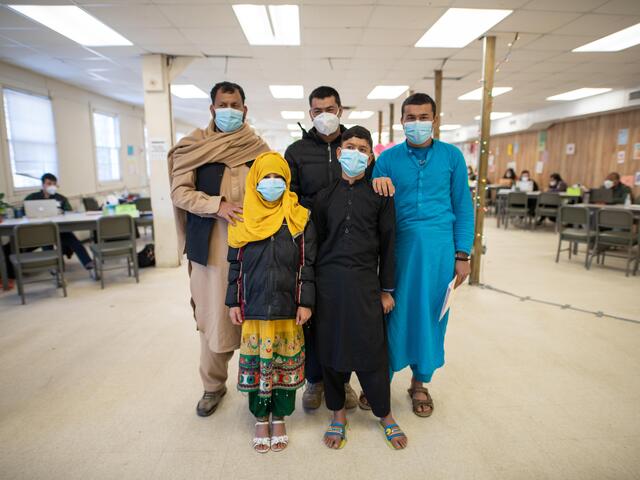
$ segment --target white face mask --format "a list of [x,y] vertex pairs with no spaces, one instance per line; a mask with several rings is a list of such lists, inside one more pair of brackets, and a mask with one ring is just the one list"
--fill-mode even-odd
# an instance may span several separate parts
[[45,190],[47,194],[51,195],[52,196],[56,194],[57,190],[57,186],[55,185],[48,185]]
[[608,189],[610,189],[614,186],[614,182],[612,180],[606,179],[604,182],[604,187]]
[[320,134],[325,135],[330,135],[336,132],[340,125],[340,120],[338,116],[332,113],[327,112],[323,112],[315,117],[313,120],[313,124],[316,129]]
[[525,176],[527,175],[521,177],[521,179],[522,181],[527,182],[530,180],[529,176]]

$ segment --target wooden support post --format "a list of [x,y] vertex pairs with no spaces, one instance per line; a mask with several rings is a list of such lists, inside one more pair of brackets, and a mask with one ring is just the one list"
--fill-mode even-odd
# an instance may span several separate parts
[[[434,83],[435,98],[434,98],[438,112],[436,112],[436,115],[443,111],[442,108],[442,70],[435,70]],[[440,138],[440,122],[436,122],[433,129],[433,138],[438,139]]]
[[390,103],[389,106],[389,143],[393,143],[393,136],[394,130],[393,132],[394,116],[394,103]]
[[490,132],[491,122],[490,117],[492,109],[492,91],[494,82],[495,62],[495,50],[496,36],[485,36],[483,40],[483,69],[480,143],[480,155],[478,165],[477,185],[474,197],[475,217],[475,223],[474,240],[471,261],[471,267],[470,284],[480,284],[480,277],[481,259],[483,251],[483,234],[487,181],[488,160],[490,145]]
[[378,114],[378,144],[381,144],[382,142],[383,119],[383,111],[379,109]]

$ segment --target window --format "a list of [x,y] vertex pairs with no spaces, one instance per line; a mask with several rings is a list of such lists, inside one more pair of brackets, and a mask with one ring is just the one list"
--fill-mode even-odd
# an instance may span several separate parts
[[4,88],[4,107],[6,130],[13,185],[15,189],[23,188],[38,187],[40,183],[40,177],[45,173],[49,172],[58,175],[58,161],[56,149],[56,141],[51,100],[46,97]]
[[121,180],[120,169],[120,138],[118,117],[115,115],[93,112],[93,120],[98,178],[98,182],[108,182]]

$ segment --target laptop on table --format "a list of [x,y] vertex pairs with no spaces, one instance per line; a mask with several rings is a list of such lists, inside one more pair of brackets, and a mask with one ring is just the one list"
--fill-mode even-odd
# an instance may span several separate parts
[[58,201],[53,199],[47,199],[45,200],[28,200],[24,202],[25,216],[28,218],[48,218],[56,216],[59,214],[59,210]]

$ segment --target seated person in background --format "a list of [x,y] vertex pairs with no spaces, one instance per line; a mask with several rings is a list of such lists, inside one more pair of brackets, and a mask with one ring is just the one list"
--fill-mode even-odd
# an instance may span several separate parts
[[505,172],[502,178],[500,179],[498,183],[503,186],[510,188],[513,186],[517,179],[515,172],[512,168],[508,168]]
[[539,187],[536,181],[531,178],[530,173],[528,170],[523,170],[521,173],[520,178],[520,182],[532,182],[532,188],[528,191],[539,191]]
[[556,173],[552,173],[550,176],[548,192],[555,193],[566,192],[567,188],[566,182],[561,178],[560,174]]
[[[71,206],[67,198],[57,192],[57,180],[56,176],[50,173],[46,173],[41,177],[42,183],[42,190],[29,194],[24,201],[35,200],[44,200],[53,199],[57,201],[61,210],[66,212],[72,210]],[[94,268],[94,264],[82,243],[77,238],[72,232],[61,232],[60,236],[63,252],[70,258],[74,252],[86,270],[90,270]]]
[[470,165],[467,166],[468,180],[471,181],[475,181],[477,180],[477,176],[472,166]]
[[633,196],[631,188],[620,181],[620,175],[616,172],[611,172],[606,178],[603,184],[603,188],[612,189],[613,193],[613,204],[624,204],[626,200],[627,196],[629,196],[631,202],[633,202]]

